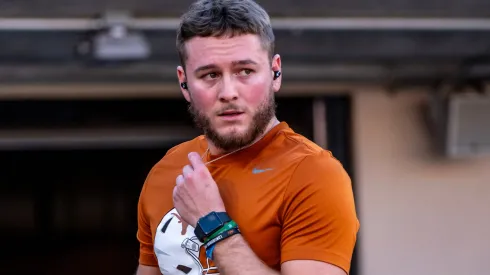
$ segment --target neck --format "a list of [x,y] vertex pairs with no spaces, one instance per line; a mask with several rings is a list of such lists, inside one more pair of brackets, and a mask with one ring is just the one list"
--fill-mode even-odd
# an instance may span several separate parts
[[[266,127],[265,131],[253,141],[250,144],[250,145],[255,143],[261,139],[273,128],[277,125],[279,124],[279,123],[278,119],[274,116],[269,122]],[[229,153],[228,151],[223,150],[220,148],[216,146],[209,140],[207,140],[208,142],[209,153],[213,155]],[[240,148],[235,149],[236,150]]]

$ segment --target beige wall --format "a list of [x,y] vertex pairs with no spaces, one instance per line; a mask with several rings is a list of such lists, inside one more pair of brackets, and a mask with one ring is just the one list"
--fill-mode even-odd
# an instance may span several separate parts
[[355,175],[356,181],[357,201],[361,223],[360,237],[360,275],[490,275],[490,158],[456,161],[444,160],[433,155],[428,133],[424,127],[419,107],[424,102],[426,94],[422,92],[408,92],[395,95],[389,95],[381,91],[359,91],[354,96]]

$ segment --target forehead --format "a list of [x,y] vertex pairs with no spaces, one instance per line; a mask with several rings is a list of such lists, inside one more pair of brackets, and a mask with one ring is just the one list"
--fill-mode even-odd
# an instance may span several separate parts
[[263,46],[258,35],[247,34],[246,35],[219,37],[194,37],[185,43],[187,57],[186,66],[192,68],[210,64],[214,64],[218,66],[225,66],[234,64],[236,61],[249,59],[261,64],[268,61],[268,52]]

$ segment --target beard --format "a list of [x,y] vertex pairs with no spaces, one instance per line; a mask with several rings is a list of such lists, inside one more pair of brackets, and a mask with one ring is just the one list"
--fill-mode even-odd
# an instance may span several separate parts
[[[253,142],[264,133],[271,119],[275,116],[276,104],[273,91],[271,90],[269,96],[260,104],[258,109],[254,115],[250,124],[244,133],[233,132],[226,135],[221,135],[213,126],[210,119],[208,117],[195,107],[191,100],[188,109],[192,117],[195,124],[214,145],[220,149],[226,152],[232,151],[251,144]],[[229,104],[227,108],[233,108],[237,109],[235,105]]]

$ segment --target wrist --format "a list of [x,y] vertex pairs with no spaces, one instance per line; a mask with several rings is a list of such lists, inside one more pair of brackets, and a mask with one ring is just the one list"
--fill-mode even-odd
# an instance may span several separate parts
[[217,245],[222,242],[227,241],[228,239],[240,234],[241,234],[240,230],[237,225],[233,220],[229,222],[215,233],[208,238],[206,238],[203,244],[203,245],[205,249],[207,258],[213,260],[213,253],[216,246]]
[[212,250],[212,257],[214,258],[209,258],[216,262],[221,257],[220,255],[224,253],[230,253],[230,250],[241,242],[239,241],[244,239],[243,238],[240,234],[236,234],[234,235],[229,237],[215,244]]
[[216,249],[221,250],[225,250],[225,249],[233,246],[239,242],[240,238],[242,238],[241,234],[235,234],[215,244],[215,251]]
[[[232,235],[227,237],[209,246],[205,247],[205,250],[207,258],[212,259],[210,260],[216,261],[216,255],[218,255],[222,252],[219,251],[227,251],[230,247],[234,245],[240,237],[239,234],[234,234]],[[218,250],[218,252],[215,251]]]

